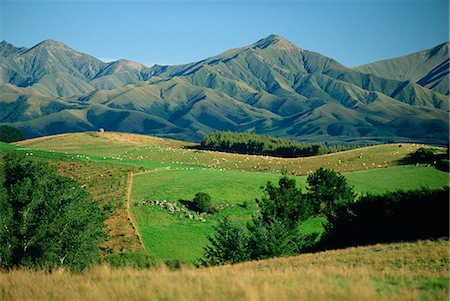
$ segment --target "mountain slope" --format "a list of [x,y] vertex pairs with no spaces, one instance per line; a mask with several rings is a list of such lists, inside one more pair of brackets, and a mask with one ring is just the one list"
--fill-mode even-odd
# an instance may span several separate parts
[[10,83],[20,87],[32,87],[37,91],[49,96],[65,96],[78,95],[99,89],[109,89],[140,81],[148,77],[145,66],[137,63],[121,60],[109,63],[105,63],[91,56],[76,51],[60,42],[52,40],[46,40],[29,49],[25,48],[17,48],[4,41],[0,43],[0,83]]
[[449,41],[432,48],[397,58],[379,61],[353,68],[355,70],[365,73],[376,75],[387,78],[405,81],[406,80],[417,83],[422,86],[445,95],[449,95]]
[[408,141],[444,144],[448,138],[448,96],[430,89],[412,81],[386,78],[376,74],[367,74],[346,67],[330,58],[299,48],[280,36],[271,35],[248,46],[229,50],[217,56],[186,65],[146,67],[137,63],[121,60],[107,64],[71,49],[59,42],[45,41],[30,49],[18,48],[6,43],[1,44],[0,53],[2,81],[8,83],[0,86],[0,121],[24,128],[27,135],[32,136],[93,129],[100,127],[107,129],[151,134],[195,141],[206,133],[217,130],[250,131],[306,141],[338,143],[378,143],[388,141]]

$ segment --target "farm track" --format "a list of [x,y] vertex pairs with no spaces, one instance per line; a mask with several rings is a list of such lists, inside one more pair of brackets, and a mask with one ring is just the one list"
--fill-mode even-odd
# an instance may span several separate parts
[[144,171],[135,173],[131,172],[128,174],[128,178],[126,190],[126,203],[127,217],[129,221],[130,221],[136,236],[138,239],[142,247],[144,247],[144,243],[143,242],[142,237],[133,219],[130,208],[131,206],[131,194],[133,182],[133,178],[135,175],[139,175],[151,172],[155,172],[155,170],[146,170],[148,171]]

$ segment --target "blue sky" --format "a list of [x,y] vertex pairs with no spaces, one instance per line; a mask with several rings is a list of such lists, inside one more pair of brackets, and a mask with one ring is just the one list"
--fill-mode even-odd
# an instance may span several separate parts
[[283,36],[301,48],[315,51],[333,58],[350,67],[381,59],[395,57],[431,47],[449,40],[449,0],[408,0],[308,1],[302,0],[280,1],[217,1],[213,0],[197,1],[42,1],[10,1],[0,0],[0,38],[16,45],[30,47],[43,40],[49,38],[61,41],[75,49],[103,59],[113,59],[124,58],[150,65],[156,64],[177,64],[197,61],[220,53],[228,49],[250,44],[272,33]]

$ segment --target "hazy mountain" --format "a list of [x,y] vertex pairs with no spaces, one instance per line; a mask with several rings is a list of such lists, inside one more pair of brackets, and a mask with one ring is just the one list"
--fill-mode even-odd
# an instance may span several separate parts
[[430,49],[421,51],[397,58],[379,61],[374,63],[364,65],[354,68],[355,70],[376,75],[387,78],[415,82],[422,86],[443,94],[449,95],[449,41]]
[[[197,141],[203,134],[217,130],[252,131],[301,140],[337,143],[368,143],[388,141],[413,141],[445,144],[448,138],[448,96],[432,90],[420,80],[407,80],[377,73],[368,74],[346,67],[330,58],[299,48],[280,36],[272,35],[253,44],[227,51],[217,56],[186,65],[146,67],[137,63],[121,60],[107,64],[55,41],[45,41],[30,49],[17,48],[2,41],[0,49],[0,80],[7,84],[0,86],[0,122],[12,124],[23,128],[29,136],[94,129],[101,127],[111,130],[145,133]],[[431,56],[416,56],[408,59],[424,70],[426,63],[419,61]],[[405,70],[398,66],[400,73]]]
[[82,94],[99,89],[110,89],[137,82],[148,78],[148,68],[140,64],[123,60],[105,63],[94,57],[76,51],[62,43],[52,40],[46,40],[29,49],[25,48],[17,48],[4,41],[0,43],[0,83],[10,83],[20,87],[32,87],[37,91],[49,96],[69,96]]

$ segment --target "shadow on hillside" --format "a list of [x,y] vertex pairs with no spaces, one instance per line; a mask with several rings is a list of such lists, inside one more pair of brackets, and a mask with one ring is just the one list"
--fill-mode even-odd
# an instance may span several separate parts
[[413,165],[426,164],[432,166],[441,171],[449,172],[449,159],[448,154],[441,152],[436,152],[432,149],[419,148],[419,149],[409,154],[403,158],[397,161],[399,165]]

